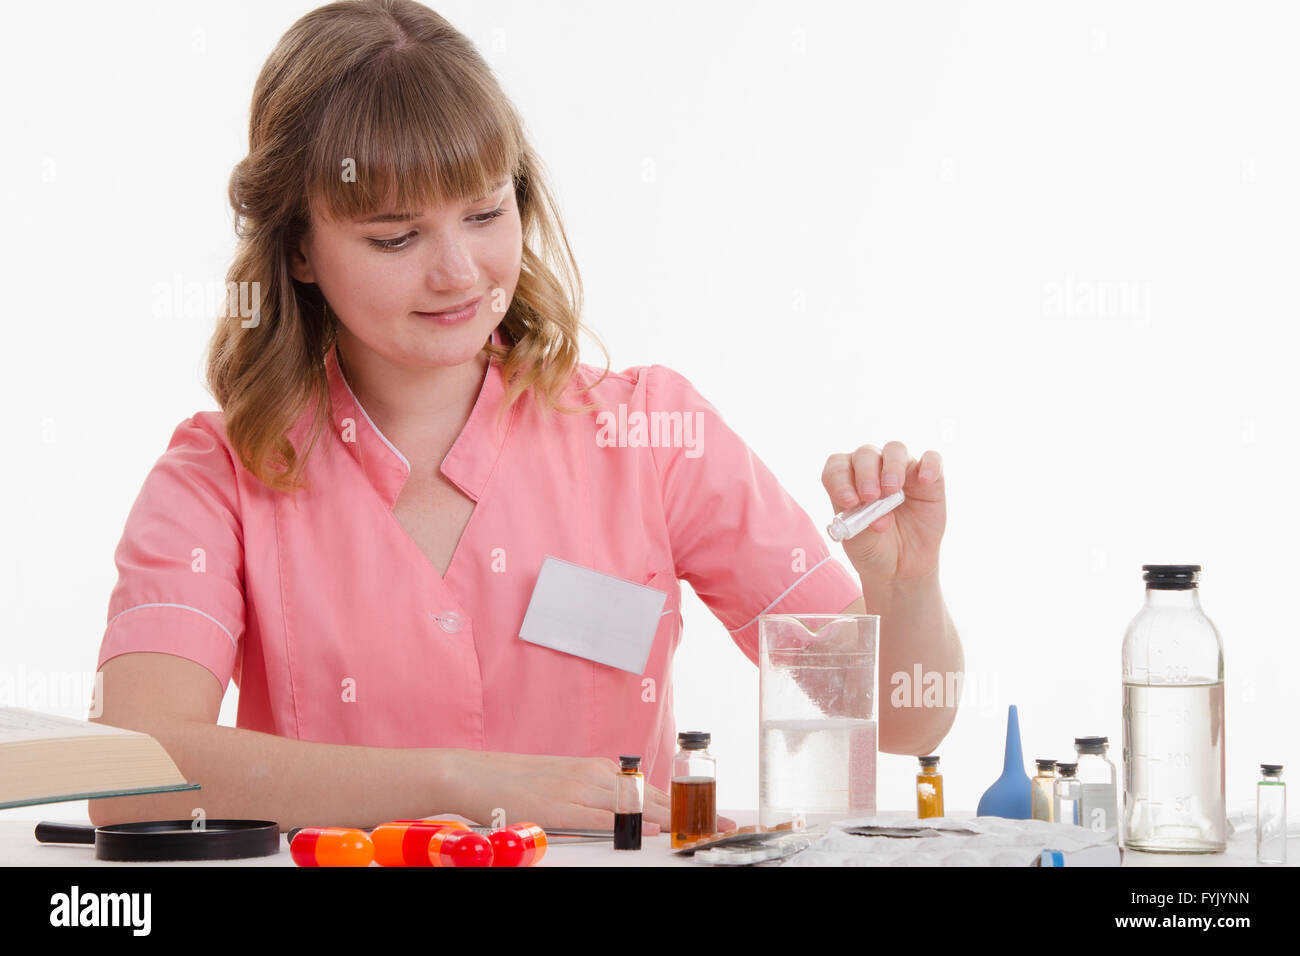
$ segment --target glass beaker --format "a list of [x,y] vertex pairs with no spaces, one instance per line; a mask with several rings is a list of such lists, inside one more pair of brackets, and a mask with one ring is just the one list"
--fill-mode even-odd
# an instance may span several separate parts
[[795,819],[812,826],[876,812],[876,664],[879,616],[850,614],[772,614],[759,617],[760,671],[760,774],[759,817],[762,826],[772,826]]

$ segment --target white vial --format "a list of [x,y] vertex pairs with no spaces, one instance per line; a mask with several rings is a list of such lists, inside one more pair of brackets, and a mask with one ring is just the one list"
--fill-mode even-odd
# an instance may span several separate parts
[[831,539],[838,542],[854,537],[879,518],[887,514],[903,503],[904,495],[901,490],[886,497],[855,508],[851,510],[838,513],[827,527],[827,532]]

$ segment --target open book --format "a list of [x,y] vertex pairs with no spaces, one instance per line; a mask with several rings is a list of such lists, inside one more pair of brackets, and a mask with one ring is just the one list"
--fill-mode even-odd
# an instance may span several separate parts
[[150,735],[20,708],[0,707],[0,809],[36,804],[178,790],[199,789],[199,784],[188,783],[163,747]]

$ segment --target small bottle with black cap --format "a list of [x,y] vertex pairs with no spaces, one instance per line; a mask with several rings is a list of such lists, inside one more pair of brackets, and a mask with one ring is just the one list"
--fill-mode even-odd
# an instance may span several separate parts
[[701,731],[686,731],[678,734],[679,750],[673,760],[670,800],[671,804],[671,845],[674,849],[717,832],[716,807],[716,759],[709,753],[710,733]]
[[641,756],[620,756],[620,770],[616,783],[614,841],[614,850],[640,850],[642,846],[642,832],[644,789],[644,777],[639,768]]
[[1080,825],[1095,832],[1109,834],[1118,839],[1117,775],[1115,766],[1108,757],[1108,738],[1104,736],[1075,737],[1075,747],[1077,754],[1077,775],[1079,782],[1079,805],[1078,812]]
[[1058,762],[1056,766],[1058,776],[1055,784],[1054,815],[1054,822],[1078,825],[1080,823],[1078,811],[1080,786],[1077,777],[1077,762]]
[[1051,822],[1055,820],[1055,785],[1057,780],[1056,771],[1056,760],[1039,758],[1036,762],[1037,771],[1031,782],[1031,818]]
[[1264,864],[1285,864],[1287,857],[1287,831],[1286,788],[1282,778],[1283,765],[1278,764],[1261,764],[1262,777],[1257,786],[1257,862]]

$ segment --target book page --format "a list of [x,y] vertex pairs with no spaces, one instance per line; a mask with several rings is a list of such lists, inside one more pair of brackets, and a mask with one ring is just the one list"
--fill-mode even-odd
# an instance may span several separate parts
[[20,708],[0,707],[0,744],[63,737],[81,737],[93,735],[130,735],[136,732],[114,727]]

